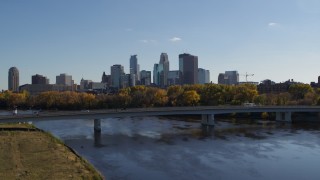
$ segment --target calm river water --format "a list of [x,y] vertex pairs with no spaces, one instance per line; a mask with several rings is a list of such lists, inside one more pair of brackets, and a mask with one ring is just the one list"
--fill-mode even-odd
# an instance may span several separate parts
[[235,179],[254,180],[286,179],[295,180],[320,180],[320,129],[319,124],[308,124],[288,125],[276,123],[267,124],[261,123],[238,123],[242,121],[217,121],[217,125],[212,129],[201,128],[200,122],[191,122],[161,117],[149,117],[129,118],[112,118],[102,120],[102,134],[93,133],[93,121],[83,120],[50,121],[34,123],[37,127],[50,132],[62,140],[90,162],[108,179],[160,179],[216,179],[231,180]]

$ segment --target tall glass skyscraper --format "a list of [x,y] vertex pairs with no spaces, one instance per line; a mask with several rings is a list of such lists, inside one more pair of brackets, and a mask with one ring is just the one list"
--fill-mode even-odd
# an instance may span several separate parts
[[161,53],[160,58],[159,65],[162,65],[163,69],[161,73],[160,71],[160,77],[159,82],[160,80],[159,85],[162,87],[164,87],[168,85],[168,78],[169,68],[169,64],[168,55],[165,53]]
[[119,89],[123,87],[124,79],[125,78],[124,69],[122,65],[117,64],[112,66],[111,67],[111,85],[112,87],[117,88]]
[[19,71],[16,67],[12,67],[9,69],[8,76],[8,90],[16,92],[20,91],[19,90]]
[[181,73],[181,83],[184,84],[198,84],[198,58],[199,57],[184,53],[179,55],[179,70]]
[[138,62],[137,55],[132,55],[130,58],[130,74],[134,74],[135,76],[136,83],[138,82],[139,84],[140,78],[140,68]]

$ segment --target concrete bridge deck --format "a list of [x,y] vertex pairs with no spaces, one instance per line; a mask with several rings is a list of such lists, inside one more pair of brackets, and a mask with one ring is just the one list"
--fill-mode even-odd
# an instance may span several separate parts
[[265,112],[273,112],[277,113],[277,120],[291,121],[291,113],[296,112],[320,112],[320,106],[254,106],[250,107],[242,106],[195,106],[193,107],[172,107],[150,108],[135,108],[123,110],[117,109],[96,110],[80,111],[48,111],[40,112],[38,115],[36,114],[18,114],[14,116],[12,115],[0,115],[0,123],[11,122],[20,122],[39,121],[56,120],[79,119],[101,119],[117,117],[125,117],[146,116],[169,115],[184,115],[193,114],[206,115],[210,115],[209,120],[213,118],[215,114],[242,113]]

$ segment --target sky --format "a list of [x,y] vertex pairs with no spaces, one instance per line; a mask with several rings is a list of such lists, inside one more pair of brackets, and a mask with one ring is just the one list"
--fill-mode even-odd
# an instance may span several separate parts
[[8,89],[8,69],[14,66],[19,69],[20,77],[20,85],[31,83],[31,76],[37,74],[43,75],[50,79],[50,83],[55,83],[55,77],[61,73],[68,73],[79,84],[81,78],[100,82],[103,72],[110,73],[110,67],[115,64],[123,65],[126,73],[129,73],[129,60],[131,55],[137,54],[141,70],[147,70],[152,71],[154,63],[159,63],[161,53],[165,51],[169,55],[170,70],[178,70],[178,54],[187,53],[198,56],[199,67],[210,70],[211,81],[217,84],[218,74],[226,71],[237,70],[240,75],[240,81],[245,81],[245,74],[255,74],[248,77],[248,81],[254,81],[259,82],[265,79],[270,79],[276,82],[281,82],[291,79],[300,82],[309,83],[316,80],[320,74],[320,0],[168,0],[27,0],[0,0],[0,89]]

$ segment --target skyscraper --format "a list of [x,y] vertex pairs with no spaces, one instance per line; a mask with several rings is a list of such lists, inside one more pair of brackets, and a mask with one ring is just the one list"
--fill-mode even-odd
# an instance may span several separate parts
[[184,53],[179,55],[179,70],[181,73],[181,83],[184,84],[197,84],[198,82],[198,58],[199,57]]
[[12,67],[9,69],[8,76],[8,90],[16,92],[20,91],[19,90],[19,71],[16,67]]
[[163,64],[154,64],[153,75],[153,83],[158,86],[161,86],[161,74],[163,71]]
[[111,67],[111,86],[115,88],[118,88],[119,89],[123,87],[124,80],[125,76],[124,69],[122,65],[117,64],[112,66]]
[[181,84],[180,81],[180,74],[181,74],[179,70],[175,70],[173,71],[169,71],[168,76],[168,86],[174,85],[178,85]]
[[72,76],[70,75],[68,75],[64,73],[65,74],[61,74],[58,76],[56,76],[56,84],[58,85],[62,85],[73,86]]
[[134,74],[135,75],[135,79],[138,84],[140,80],[140,73],[139,75],[140,69],[138,62],[137,55],[132,55],[130,58],[130,74]]
[[142,70],[140,73],[141,82],[141,86],[142,85],[148,86],[151,85],[151,71]]
[[161,73],[160,71],[160,80],[159,85],[162,87],[164,87],[168,85],[168,78],[169,68],[169,64],[168,55],[165,53],[161,53],[160,58],[159,65],[162,65],[163,69]]
[[210,74],[209,70],[206,70],[202,68],[199,68],[198,71],[198,83],[201,84],[205,84],[210,82]]

